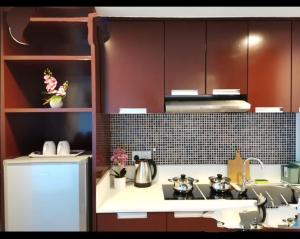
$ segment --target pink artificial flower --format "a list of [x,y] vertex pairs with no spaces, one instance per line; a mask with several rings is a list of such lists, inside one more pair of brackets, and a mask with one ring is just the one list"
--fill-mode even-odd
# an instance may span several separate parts
[[44,78],[45,81],[43,82],[46,84],[51,83],[55,83],[56,82],[57,83],[56,77],[55,79],[54,77],[49,75],[45,75]]
[[47,82],[48,80],[51,76],[49,75],[44,75],[44,81],[45,79],[44,83],[49,83]]
[[57,96],[65,96],[66,94],[66,92],[63,86],[60,86],[57,92],[56,93]]
[[52,93],[56,86],[56,84],[48,84],[46,87],[46,89],[48,93]]
[[111,157],[111,161],[116,165],[123,167],[125,167],[126,163],[128,160],[128,156],[123,149],[119,148],[118,147],[115,151],[114,149],[113,156]]
[[57,85],[57,81],[54,77],[47,75],[45,75],[44,78],[45,79],[44,83],[47,84],[46,89],[48,93],[52,92],[56,87]]

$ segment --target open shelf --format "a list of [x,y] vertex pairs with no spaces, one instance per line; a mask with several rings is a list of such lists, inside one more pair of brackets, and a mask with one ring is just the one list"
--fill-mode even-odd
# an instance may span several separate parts
[[[102,165],[106,159],[102,155],[103,150],[110,151],[104,146],[105,134],[95,137],[96,129],[96,120],[99,114],[94,114],[94,110],[100,111],[100,96],[99,92],[100,81],[96,74],[100,69],[99,64],[92,55],[97,55],[98,49],[90,47],[87,36],[92,36],[93,40],[97,38],[98,28],[94,27],[95,21],[88,14],[95,11],[94,7],[83,8],[79,7],[36,7],[35,11],[23,33],[23,37],[29,45],[20,44],[17,37],[21,26],[22,16],[13,16],[16,24],[12,23],[13,31],[10,31],[7,22],[7,11],[2,11],[0,22],[1,26],[1,100],[2,104],[1,119],[1,164],[3,164],[2,160],[27,155],[35,151],[42,151],[44,141],[53,141],[57,144],[61,140],[68,140],[72,150],[82,150],[93,154],[93,161],[97,158]],[[43,105],[46,96],[43,72],[46,68],[50,69],[58,82],[56,89],[66,81],[70,83],[62,108],[52,108],[48,105]],[[91,196],[92,224],[96,221],[95,168],[94,163],[89,165],[92,181]],[[0,218],[4,218],[3,198],[0,197]],[[98,120],[97,124],[109,131],[109,127]],[[0,219],[0,230],[4,224],[4,221]],[[0,196],[3,195],[3,189],[0,184]],[[92,28],[89,24],[92,20]],[[110,166],[108,162],[106,169]],[[98,46],[96,41],[94,46]]]
[[44,141],[53,140],[57,145],[57,141],[66,140],[70,142],[71,149],[82,149],[86,151],[91,151],[92,147],[92,113],[82,113],[48,114],[41,113],[21,114],[15,113],[17,114],[6,114],[5,119],[6,127],[5,131],[6,151],[6,158],[17,157],[23,155],[27,155],[32,152],[42,150],[42,148]]
[[73,113],[88,112],[92,112],[92,108],[6,108],[5,111],[5,113],[64,113],[69,112]]
[[50,23],[52,22],[56,23],[54,22],[62,23],[66,22],[79,23],[86,23],[88,22],[88,18],[86,17],[31,17],[30,20],[31,23],[50,22]]
[[63,111],[69,108],[91,108],[91,61],[37,61],[4,61],[4,73],[5,77],[4,80],[5,92],[7,92],[4,97],[5,101],[4,103],[6,109],[15,108],[19,108],[23,110],[25,108],[46,108],[42,110],[47,110],[48,106],[43,106],[43,100],[46,96],[44,92],[46,91],[43,76],[44,70],[48,67],[53,72],[53,76],[58,80],[57,88],[66,81],[70,82],[66,97],[63,100],[63,109],[58,109]]
[[5,55],[4,58],[5,61],[89,61],[91,60],[91,56],[79,56],[61,55]]
[[22,45],[13,40],[12,36],[10,35],[6,21],[4,21],[3,37],[4,55],[76,55],[84,55],[82,56],[90,55],[90,48],[87,38],[88,34],[87,17],[45,17],[33,17],[24,31],[23,35],[29,45]]

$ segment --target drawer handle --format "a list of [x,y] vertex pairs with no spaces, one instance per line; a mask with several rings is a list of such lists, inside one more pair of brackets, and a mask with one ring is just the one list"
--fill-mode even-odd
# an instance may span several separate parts
[[174,212],[174,218],[188,218],[197,217],[201,217],[205,214],[209,212],[207,211],[201,211],[199,212]]
[[123,212],[121,213],[117,213],[117,218],[120,219],[146,219],[147,217],[147,212]]

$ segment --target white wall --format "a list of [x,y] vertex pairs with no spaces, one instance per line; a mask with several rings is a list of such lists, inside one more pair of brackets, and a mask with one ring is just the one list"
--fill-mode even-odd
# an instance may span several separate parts
[[103,7],[99,6],[95,8],[97,12],[100,16],[113,17],[171,17],[175,17],[194,18],[201,17],[205,18],[210,17],[300,17],[300,7]]

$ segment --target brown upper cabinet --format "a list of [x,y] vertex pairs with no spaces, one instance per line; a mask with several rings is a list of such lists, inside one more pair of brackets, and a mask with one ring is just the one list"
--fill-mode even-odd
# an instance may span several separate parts
[[206,94],[212,94],[213,89],[240,89],[241,94],[247,94],[247,35],[248,37],[247,21],[223,21],[218,20],[216,21],[207,21],[207,44],[206,63],[207,67],[206,74]]
[[104,109],[105,113],[119,113],[119,108],[147,108],[147,113],[157,113],[164,112],[164,33],[164,25],[162,21],[132,20],[110,20],[108,27],[110,36],[109,40],[104,43],[104,68],[105,79],[104,92],[105,96]]
[[300,69],[299,64],[300,66],[300,21],[293,21],[292,26],[292,112],[299,112],[300,104]]
[[240,89],[242,94],[247,94],[247,21],[207,21],[207,27],[205,21],[193,20],[170,20],[165,22],[165,96],[171,95],[171,89],[197,89],[199,94],[212,94],[212,89]]
[[300,96],[298,97],[297,90],[300,86],[300,80],[297,65],[300,60],[300,25],[299,21],[294,21],[294,27],[292,35],[292,20],[213,20],[183,19],[177,20],[121,19],[109,19],[108,30],[111,38],[104,45],[103,72],[105,80],[102,89],[104,93],[104,108],[106,113],[118,113],[120,108],[147,108],[147,113],[157,113],[164,112],[164,96],[170,96],[172,89],[180,90],[197,89],[199,94],[212,94],[213,89],[240,89],[241,94],[248,94],[248,100],[252,106],[251,110],[255,112],[255,107],[283,107],[284,112],[297,111],[300,105]]
[[205,21],[193,20],[167,20],[165,23],[165,95],[167,96],[171,95],[171,90],[188,90],[193,89],[198,90],[198,94],[205,94],[205,43],[206,39],[205,28]]
[[291,28],[291,21],[281,20],[266,20],[262,21],[249,21],[249,33],[248,46],[249,51],[248,78],[248,99],[252,107],[252,111],[254,111],[256,107],[282,107],[285,112],[291,111]]

